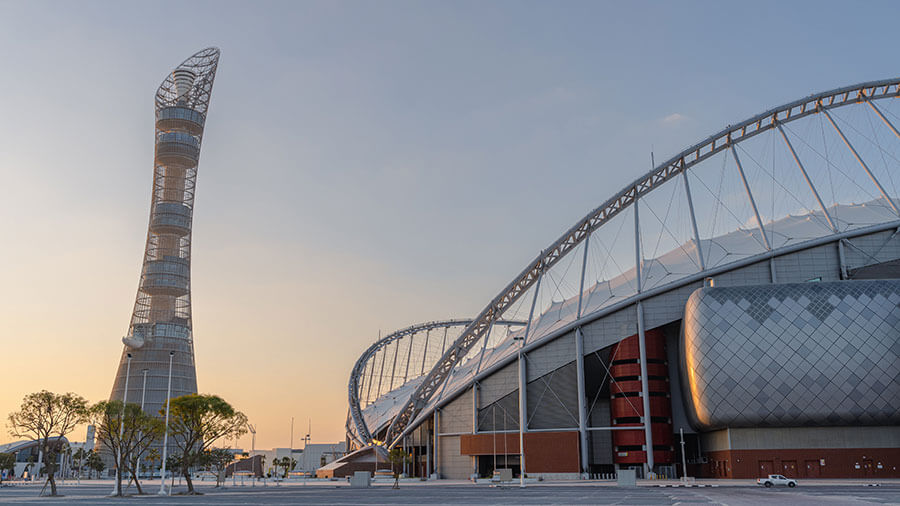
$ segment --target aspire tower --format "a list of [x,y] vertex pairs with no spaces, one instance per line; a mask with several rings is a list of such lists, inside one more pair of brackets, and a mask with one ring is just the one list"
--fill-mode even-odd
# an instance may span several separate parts
[[172,397],[198,392],[193,347],[190,278],[192,218],[198,161],[206,117],[220,53],[217,48],[207,48],[188,58],[168,75],[158,89],[155,98],[155,155],[150,218],[140,280],[133,312],[127,334],[123,339],[124,347],[114,382],[110,398],[141,404],[147,413],[157,413],[165,406],[170,357],[172,361]]

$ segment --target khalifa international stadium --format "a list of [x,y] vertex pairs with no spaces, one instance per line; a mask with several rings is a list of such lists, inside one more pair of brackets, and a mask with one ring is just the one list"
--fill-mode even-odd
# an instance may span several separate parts
[[900,131],[900,78],[863,83],[807,96],[729,126],[678,153],[606,199],[545,248],[473,318],[417,324],[384,336],[362,353],[349,375],[347,440],[354,452],[318,472],[340,477],[382,466],[386,448],[401,447],[413,457],[404,470],[411,476],[451,479],[489,476],[499,468],[541,479],[574,479],[609,475],[621,469],[635,469],[639,476],[753,478],[775,473],[797,478],[900,478]]

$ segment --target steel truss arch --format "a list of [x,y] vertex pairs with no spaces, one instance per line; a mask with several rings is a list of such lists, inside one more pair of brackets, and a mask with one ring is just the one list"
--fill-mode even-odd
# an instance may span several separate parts
[[[466,327],[472,323],[472,319],[449,319],[415,324],[393,332],[376,341],[358,358],[351,372],[348,384],[349,413],[346,424],[347,434],[363,445],[369,445],[372,439],[372,434],[363,417],[360,399],[360,388],[367,364],[370,359],[374,358],[375,354],[394,342],[409,336],[436,329],[445,329],[453,327]],[[525,322],[501,320],[494,323],[498,325],[517,326],[526,324]],[[355,426],[356,432],[351,431],[351,423]]]
[[425,407],[449,376],[455,366],[486,333],[494,320],[498,319],[529,289],[537,283],[543,273],[572,251],[592,233],[646,194],[696,165],[742,142],[787,123],[843,106],[900,96],[900,78],[866,82],[811,95],[768,110],[735,125],[731,125],[682,151],[635,180],[580,220],[541,253],[479,313],[438,361],[393,420],[387,431],[386,441],[391,447],[398,443],[420,411]]

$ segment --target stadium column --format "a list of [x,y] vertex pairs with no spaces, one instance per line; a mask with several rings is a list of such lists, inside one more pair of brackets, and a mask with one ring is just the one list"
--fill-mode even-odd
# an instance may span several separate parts
[[[472,435],[476,434],[478,431],[477,415],[478,411],[478,396],[479,386],[477,381],[473,381],[472,390],[472,415],[471,419],[472,423]],[[478,456],[472,456],[473,466],[473,474],[478,474]]]
[[[764,227],[763,222],[759,213],[757,205],[744,172],[742,164],[735,149],[734,144],[730,144],[730,150],[735,161],[744,187],[749,201],[753,210],[756,221],[762,237],[766,250],[772,253],[772,248]],[[769,262],[771,279],[771,283],[777,283],[774,260],[774,256],[770,256]]]
[[396,373],[397,360],[399,353],[400,339],[396,339],[395,356],[393,362],[392,371],[390,376],[390,380],[389,391],[393,391],[393,384]]
[[[814,196],[833,233],[839,233],[835,223],[806,170],[794,149],[781,124],[777,123],[777,128],[780,133],[792,156]],[[846,267],[844,253],[843,242],[839,239],[837,243],[840,273],[840,279],[847,279]]]
[[475,434],[478,432],[478,423],[477,418],[479,399],[478,400],[479,392],[479,383],[477,381],[473,381],[472,392],[472,433]]
[[434,437],[433,449],[434,469],[434,473],[440,480],[440,457],[439,450],[440,452],[439,420],[440,409],[436,407],[433,413]]
[[432,472],[432,443],[430,435],[426,431],[425,445],[426,443],[426,460],[425,479],[429,478]]
[[[645,439],[645,451],[648,477],[653,471],[655,465],[654,461],[652,429],[650,413],[650,407],[648,373],[646,343],[642,303],[639,298],[636,305],[639,342],[639,347],[641,383],[641,390]],[[639,295],[642,290],[642,259],[639,212],[638,203],[638,190],[635,186],[634,209],[635,243],[636,273],[636,287]]]
[[527,430],[527,382],[525,356],[521,346],[518,355],[518,362],[519,404],[519,439],[521,484],[524,484],[524,479],[526,471],[526,457],[524,445],[524,434]]
[[821,109],[846,146],[850,150],[854,157],[867,174],[870,179],[877,188],[882,196],[887,202],[895,213],[896,214],[900,215],[900,211],[894,202],[886,192],[881,184],[847,138],[831,116],[827,109]]
[[684,164],[684,160],[683,157],[681,161],[682,167],[682,173],[691,222],[694,240],[696,247],[700,270],[705,272],[705,261],[703,255],[702,248],[700,240],[699,231],[696,220],[692,196],[686,170],[683,168]]
[[[526,457],[524,439],[524,434],[527,430],[527,384],[526,363],[524,349],[528,339],[533,319],[534,312],[539,293],[544,271],[543,263],[539,268],[538,277],[535,286],[535,290],[524,335],[523,335],[518,352],[518,389],[519,411],[519,439],[520,461],[520,486],[524,487],[524,481],[526,473]],[[538,258],[544,258],[543,250]]]
[[[586,404],[584,360],[584,339],[582,329],[580,325],[575,328],[575,349],[578,408],[579,449],[580,467],[582,475],[586,474],[589,466],[588,459],[586,421],[587,416],[586,409]],[[583,304],[584,283],[590,236],[589,230],[585,238],[577,309],[576,316],[576,321],[580,320]]]

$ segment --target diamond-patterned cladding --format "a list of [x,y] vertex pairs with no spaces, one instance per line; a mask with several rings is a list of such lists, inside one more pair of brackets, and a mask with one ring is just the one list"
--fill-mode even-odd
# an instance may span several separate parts
[[699,429],[758,426],[796,426],[900,424],[900,280],[867,280],[712,288],[701,288],[693,293],[686,304],[683,349],[686,369],[688,406]]

